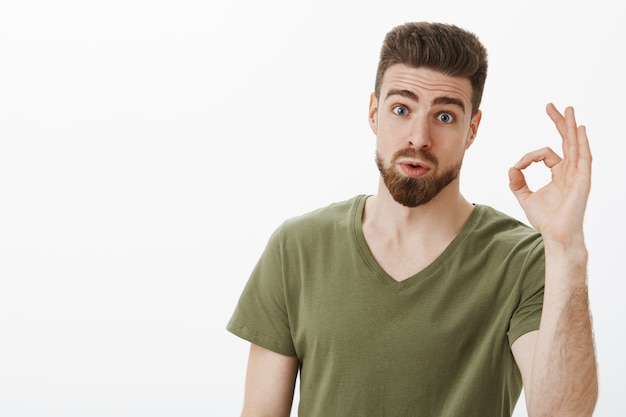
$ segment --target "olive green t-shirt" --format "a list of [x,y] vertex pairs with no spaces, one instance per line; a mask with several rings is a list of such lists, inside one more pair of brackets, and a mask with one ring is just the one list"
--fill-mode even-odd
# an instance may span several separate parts
[[434,416],[483,417],[510,416],[521,392],[521,377],[509,346],[520,336],[539,327],[543,297],[544,267],[543,243],[539,233],[518,221],[484,205],[476,205],[464,228],[435,261],[419,273],[400,282],[395,281],[377,264],[364,239],[361,223],[366,196],[359,196],[287,221],[275,231],[247,284],[227,328],[233,333],[253,343],[284,355],[297,356],[301,363],[299,417],[393,417]]

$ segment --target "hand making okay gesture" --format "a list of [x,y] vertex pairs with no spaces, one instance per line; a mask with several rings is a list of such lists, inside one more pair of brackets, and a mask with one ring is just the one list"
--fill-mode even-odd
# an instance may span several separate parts
[[[530,152],[522,157],[509,171],[510,187],[533,227],[541,233],[545,240],[550,240],[564,245],[583,242],[583,220],[591,183],[591,172],[592,158],[585,127],[577,126],[573,107],[567,107],[562,115],[553,104],[547,104],[546,111],[554,123],[562,139],[563,158],[548,147]],[[530,190],[522,171],[535,162],[541,161],[551,170],[551,181],[541,188],[535,191]]]

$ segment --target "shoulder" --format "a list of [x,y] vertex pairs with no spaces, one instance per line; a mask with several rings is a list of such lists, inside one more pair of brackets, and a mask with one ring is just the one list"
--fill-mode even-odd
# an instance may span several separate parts
[[506,214],[492,207],[485,205],[477,205],[475,209],[475,214],[472,218],[473,222],[472,234],[475,239],[488,241],[492,244],[502,245],[509,248],[516,247],[525,246],[529,248],[537,248],[541,246],[543,241],[540,233],[530,226],[517,219]]
[[363,206],[367,196],[359,195],[347,200],[334,203],[286,220],[275,230],[270,239],[269,245],[277,248],[281,251],[298,252],[304,248],[308,250],[315,248],[320,249],[327,248],[332,244],[340,244],[353,235],[355,221],[360,221]]
[[355,216],[360,216],[364,202],[367,196],[359,195],[346,200],[334,203],[286,220],[278,229],[278,233],[284,236],[300,236],[319,235],[321,232],[336,229],[341,229],[350,228],[355,220]]
[[[544,268],[545,260],[543,239],[540,233],[530,226],[517,219],[488,206],[481,205],[476,207],[473,227],[470,232],[465,246],[465,258],[478,260],[477,267],[489,272],[491,276],[499,275],[508,282],[519,285],[519,291],[514,294],[525,292],[535,294],[542,290],[544,279]],[[502,288],[511,288],[509,285]]]

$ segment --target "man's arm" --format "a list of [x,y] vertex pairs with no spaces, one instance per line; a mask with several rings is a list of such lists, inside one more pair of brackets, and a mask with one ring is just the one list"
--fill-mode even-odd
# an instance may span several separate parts
[[[588,299],[587,276],[587,252],[584,241],[583,222],[591,181],[591,154],[584,126],[577,126],[573,108],[567,108],[563,115],[550,103],[547,112],[563,139],[563,159],[549,148],[540,149],[524,156],[509,172],[510,186],[532,225],[542,234],[545,248],[545,281],[544,298],[540,329],[520,337],[512,346],[513,353],[522,374],[529,416],[591,416],[595,407],[598,393],[596,361]],[[552,172],[552,181],[537,191],[530,191],[521,171],[534,162],[543,162]]]
[[289,417],[291,410],[297,373],[299,364],[296,357],[285,356],[266,349],[252,343],[251,345],[248,362],[243,410],[240,417]]
[[[584,256],[568,260],[568,255],[559,256],[551,253],[546,248],[546,285],[540,330],[528,333],[517,339],[512,346],[512,350],[523,377],[528,416],[592,416],[598,393],[595,356],[584,269]],[[558,276],[567,277],[565,285],[559,287],[554,282]],[[560,258],[564,263],[563,268],[549,264]]]

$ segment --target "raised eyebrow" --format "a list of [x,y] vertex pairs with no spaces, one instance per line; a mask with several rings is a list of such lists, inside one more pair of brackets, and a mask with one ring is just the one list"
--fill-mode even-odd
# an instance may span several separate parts
[[418,96],[414,93],[408,90],[394,89],[390,89],[387,93],[385,97],[385,100],[389,98],[390,96],[397,95],[404,97],[411,100],[415,102],[418,102]]
[[433,100],[433,105],[444,104],[449,104],[458,106],[462,111],[464,114],[465,112],[465,105],[463,101],[459,99],[447,96],[440,96],[442,97],[438,97]]

